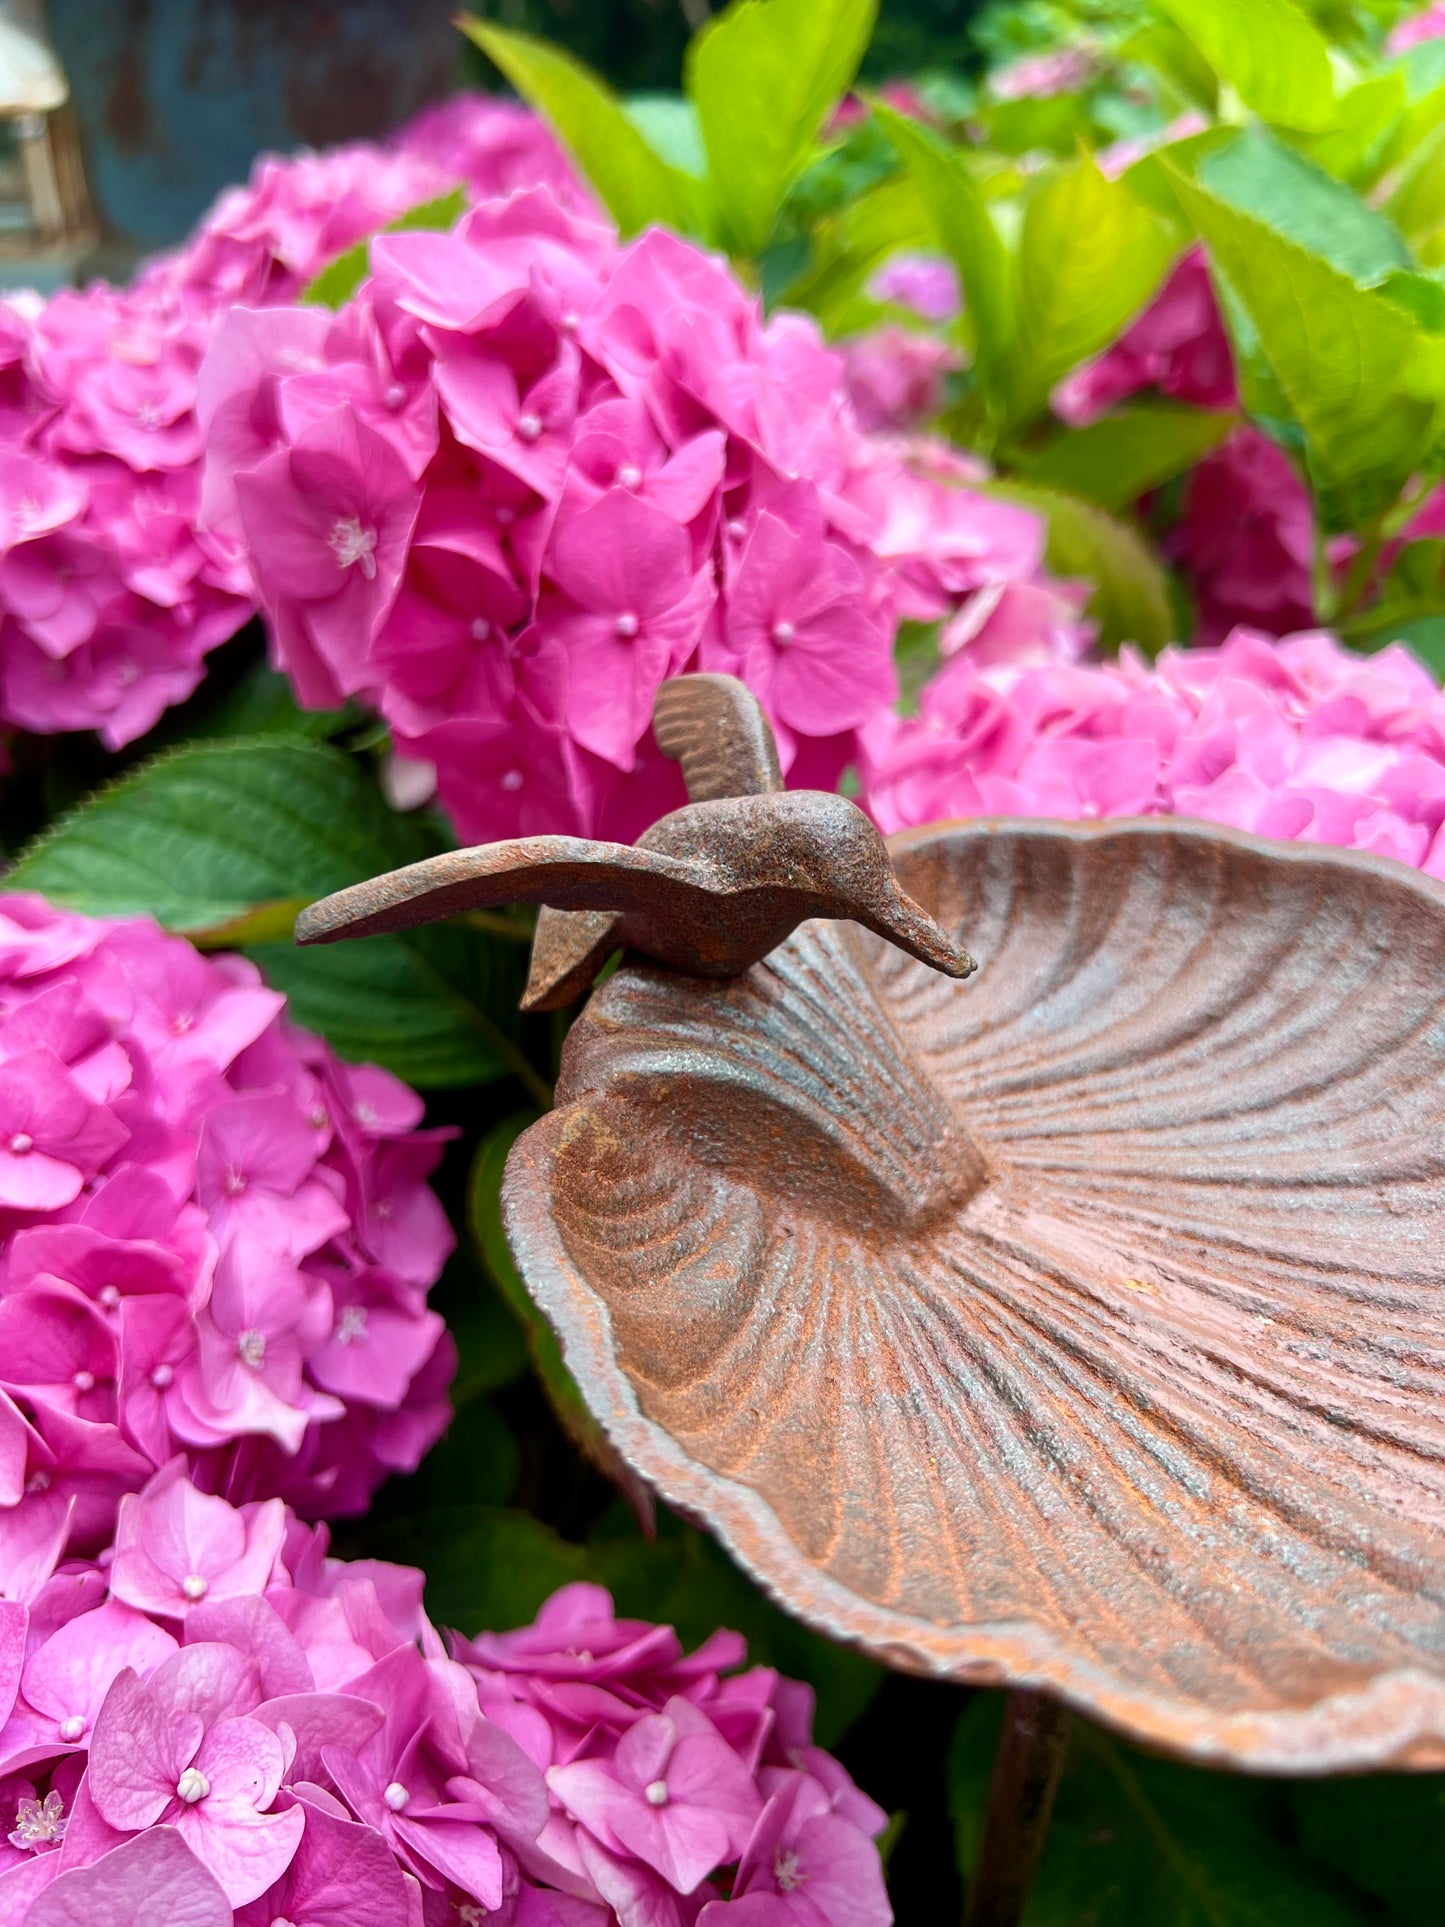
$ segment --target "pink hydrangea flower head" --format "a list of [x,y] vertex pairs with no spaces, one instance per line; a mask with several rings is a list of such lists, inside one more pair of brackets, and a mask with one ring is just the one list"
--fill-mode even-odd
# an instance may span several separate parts
[[215,453],[204,469],[199,507],[209,530],[239,541],[243,535],[233,481],[237,470],[269,454],[278,433],[277,410],[279,376],[272,377],[272,369],[284,369],[288,376],[326,368],[325,347],[332,323],[325,309],[307,307],[262,309],[235,307],[220,318],[197,384],[197,416],[205,447]]
[[245,576],[233,551],[198,534],[196,523],[200,438],[193,412],[196,377],[208,327],[159,289],[118,292],[98,287],[59,294],[47,304],[7,309],[8,329],[32,405],[7,417],[0,436],[8,511],[0,537],[0,716],[14,725],[40,730],[95,727],[112,748],[130,740],[199,681],[203,656],[238,628],[249,612]]
[[384,1839],[370,1827],[331,1811],[313,1799],[305,1805],[305,1828],[298,1850],[283,1876],[263,1896],[236,1911],[236,1927],[274,1927],[279,1920],[297,1927],[404,1927],[420,1905],[416,1883],[402,1869]]
[[847,344],[845,377],[849,399],[860,425],[868,431],[907,431],[926,423],[943,405],[946,376],[961,365],[958,355],[945,341],[888,325]]
[[[283,1001],[239,958],[207,958],[144,922],[100,922],[56,912],[36,897],[12,896],[0,916],[0,1595],[28,1599],[66,1550],[96,1551],[114,1535],[117,1503],[178,1457],[199,1489],[181,1508],[200,1517],[218,1485],[239,1499],[284,1494],[317,1510],[360,1507],[389,1470],[409,1470],[447,1422],[445,1391],[455,1352],[424,1300],[450,1248],[451,1232],[426,1183],[447,1134],[419,1132],[420,1101],[381,1070],[339,1065],[324,1045],[287,1024]],[[162,1482],[121,1532],[128,1560],[137,1546],[133,1523],[183,1504],[180,1490]]]
[[[204,443],[227,450],[233,463],[265,454],[278,404],[290,410],[292,436],[349,392],[362,417],[381,419],[415,474],[426,463],[436,415],[429,382],[410,382],[378,336],[367,341],[320,311],[291,307],[308,282],[336,256],[414,207],[461,189],[478,202],[533,186],[583,219],[596,209],[551,136],[524,109],[470,95],[424,115],[386,148],[359,143],[327,153],[259,159],[248,183],[223,195],[185,246],[150,263],[126,290],[97,284],[51,297],[9,297],[0,308],[0,722],[40,733],[95,728],[112,750],[132,741],[198,685],[207,654],[249,619],[257,600],[232,487],[215,463],[203,498],[199,464]],[[234,375],[258,337],[289,365],[286,396],[269,379],[253,394]],[[198,372],[209,342],[225,337],[216,369],[203,386]],[[364,523],[352,543],[361,561],[368,554]]]
[[875,299],[908,307],[923,319],[935,323],[947,322],[958,313],[961,305],[961,292],[956,269],[947,258],[940,255],[903,252],[892,256],[872,277],[866,291]]
[[[546,1805],[537,1770],[505,1732],[485,1727],[465,1674],[448,1662],[426,1663],[413,1646],[395,1649],[355,1683],[355,1693],[375,1699],[385,1712],[384,1726],[353,1755],[331,1748],[323,1753],[326,1769],[354,1812],[382,1835],[420,1883],[435,1890],[450,1882],[490,1911],[501,1905],[505,1868],[495,1834],[476,1823],[494,1824],[505,1814],[504,1827],[533,1840],[545,1819]],[[498,1802],[477,1775],[494,1778],[497,1751],[503,1752],[502,1778],[515,1781]]]
[[1025,56],[989,75],[989,89],[1000,100],[1038,99],[1075,91],[1085,85],[1095,72],[1097,63],[1094,55],[1088,47],[1078,46]]
[[580,1581],[559,1590],[540,1609],[533,1625],[504,1635],[480,1634],[464,1648],[467,1659],[481,1667],[543,1679],[605,1680],[647,1674],[674,1664],[682,1650],[671,1628],[616,1619],[611,1596],[602,1587]]
[[[421,1609],[421,1576],[406,1569],[328,1559],[325,1530],[283,1519],[279,1555],[243,1572],[254,1513],[219,1499],[177,1507],[178,1475],[156,1482],[155,1538],[190,1533],[181,1561],[229,1558],[227,1594],[191,1602],[183,1622],[166,1586],[155,1609],[123,1603],[135,1569],[129,1555],[52,1580],[30,1607],[30,1651],[15,1712],[0,1728],[0,1919],[67,1927],[154,1917],[197,1927],[409,1927],[504,1917],[524,1927],[619,1927],[638,1918],[681,1926],[717,1902],[716,1870],[749,1915],[812,1927],[887,1927],[876,1849],[882,1814],[811,1740],[811,1693],[763,1668],[741,1673],[743,1642],[722,1631],[685,1655],[671,1628],[617,1619],[607,1593],[586,1584],[563,1589],[528,1628],[458,1643],[451,1659]],[[23,1609],[14,1607],[16,1665],[25,1641]]]
[[483,201],[526,189],[545,187],[567,208],[595,216],[596,204],[543,121],[517,104],[478,94],[462,93],[419,113],[397,137],[397,148],[430,164],[445,178],[465,183],[475,201]]
[[299,1104],[279,1093],[247,1090],[210,1109],[202,1123],[196,1158],[196,1196],[214,1225],[244,1241],[247,1247],[296,1261],[316,1250],[344,1229],[344,1213],[330,1189],[315,1173],[319,1163],[317,1131]]
[[[650,740],[651,702],[662,679],[693,667],[725,667],[750,679],[778,727],[785,762],[813,781],[835,778],[852,754],[854,732],[892,700],[891,633],[903,615],[952,616],[981,581],[1042,581],[1037,522],[957,490],[909,447],[868,436],[848,398],[844,362],[802,315],[763,316],[721,261],[658,229],[625,246],[566,198],[537,189],[479,203],[453,232],[387,234],[371,250],[372,277],[321,341],[322,371],[292,369],[280,332],[241,322],[218,341],[201,383],[218,434],[209,453],[204,495],[228,529],[228,503],[239,502],[249,561],[266,603],[276,655],[308,704],[355,694],[381,712],[401,756],[469,840],[539,832],[636,834],[677,798]],[[881,371],[869,421],[912,414],[941,375],[947,353],[922,341]],[[358,459],[335,460],[338,487],[292,472],[318,434],[339,438],[345,421],[391,447],[392,465],[367,444],[379,491],[357,495]],[[398,394],[435,398],[434,443],[403,432],[362,374],[357,342],[377,342],[396,373]],[[351,522],[342,588],[331,535]],[[942,291],[922,263],[919,296],[937,306]],[[895,486],[910,498],[906,517],[889,505]]]
[[146,1675],[177,1650],[176,1638],[153,1619],[122,1602],[113,1594],[104,1603],[60,1625],[27,1661],[22,1677],[16,1721],[30,1724],[32,1750],[49,1751],[86,1744],[113,1680],[127,1667]]
[[1127,650],[1116,663],[1088,667],[983,665],[966,654],[951,659],[924,690],[916,718],[885,720],[866,731],[863,776],[868,808],[887,830],[956,815],[1000,813],[1073,817],[1176,812],[1269,835],[1373,849],[1437,874],[1445,872],[1445,699],[1424,667],[1398,645],[1362,659],[1319,631],[1273,640],[1238,628],[1217,648],[1168,649],[1152,667]]
[[819,1783],[801,1772],[773,1773],[770,1796],[744,1851],[729,1903],[712,1903],[702,1911],[699,1927],[887,1927],[892,1918],[875,1846],[867,1833],[837,1813]]
[[[56,1497],[47,1492],[26,1494],[25,1464],[34,1435],[13,1401],[0,1394],[0,1438],[4,1439],[5,1462],[0,1507],[0,1601],[28,1605],[40,1595],[57,1567],[71,1535],[75,1506],[74,1497]],[[0,1625],[10,1629],[21,1623],[18,1616],[10,1620],[0,1608]],[[0,1682],[0,1703],[9,1688]],[[29,1503],[18,1503],[23,1495]]]
[[583,1759],[549,1769],[548,1786],[572,1817],[581,1822],[606,1848],[632,1855],[661,1875],[679,1893],[690,1894],[713,1869],[741,1853],[759,1811],[753,1778],[704,1713],[686,1699],[673,1698],[661,1712],[642,1716],[622,1737],[610,1762]]
[[695,571],[686,531],[660,509],[652,507],[625,487],[613,489],[558,529],[547,567],[561,599],[542,608],[545,633],[565,650],[568,658],[567,717],[574,740],[625,769],[650,723],[653,697],[662,680],[691,656],[711,610],[715,594],[708,573]]
[[94,1102],[51,1047],[40,1043],[32,1049],[21,1049],[0,1066],[0,1204],[17,1211],[48,1211],[73,1203],[83,1188],[126,1141],[128,1132],[106,1105]]
[[303,430],[290,448],[282,449],[236,479],[240,516],[256,564],[259,593],[278,632],[288,635],[294,659],[313,658],[304,676],[304,694],[336,702],[360,686],[348,663],[356,638],[367,643],[382,623],[398,588],[418,504],[406,468],[389,442],[348,411],[340,410]]
[[759,513],[748,533],[730,585],[724,647],[783,723],[807,734],[828,734],[858,726],[892,700],[895,684],[887,635],[871,617],[861,587],[861,569],[845,547],[826,538],[817,495],[806,483],[795,483]]
[[1201,460],[1187,479],[1183,517],[1169,539],[1168,550],[1189,577],[1198,617],[1198,642],[1219,643],[1239,623],[1281,635],[1310,624],[1313,616],[1313,517],[1309,493],[1284,451],[1253,427],[1244,427]]

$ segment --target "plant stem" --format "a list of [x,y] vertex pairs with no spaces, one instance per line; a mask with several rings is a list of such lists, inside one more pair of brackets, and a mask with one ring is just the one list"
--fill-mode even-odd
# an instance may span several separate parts
[[553,1088],[535,1069],[519,1046],[484,1011],[469,1003],[467,1008],[470,1021],[490,1042],[540,1110],[544,1112],[551,1109],[555,1100]]
[[464,926],[517,943],[530,944],[535,934],[535,919],[486,910],[472,910],[460,912],[454,921]]
[[1335,594],[1327,557],[1325,539],[1319,518],[1317,514],[1311,516],[1311,598],[1314,620],[1326,624],[1333,619]]
[[991,1778],[982,1839],[967,1894],[962,1927],[1019,1927],[1047,1832],[1056,1789],[1063,1767],[1075,1716],[1058,1701],[1031,1691],[1015,1690],[1008,1694],[1003,1728]]
[[1350,564],[1344,581],[1329,613],[1331,622],[1341,622],[1353,613],[1371,585],[1371,579],[1383,542],[1383,517],[1376,517],[1361,534],[1360,546]]
[[1360,546],[1347,572],[1345,580],[1327,613],[1328,619],[1338,622],[1354,615],[1371,587],[1374,570],[1383,546],[1402,534],[1409,521],[1431,492],[1431,477],[1418,477],[1403,490],[1397,501],[1373,517],[1360,534]]

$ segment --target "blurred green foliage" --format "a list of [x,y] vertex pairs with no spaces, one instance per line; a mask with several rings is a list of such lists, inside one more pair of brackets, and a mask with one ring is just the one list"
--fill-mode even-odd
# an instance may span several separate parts
[[[481,20],[544,38],[582,60],[623,94],[678,88],[684,51],[693,29],[719,7],[706,0],[477,0],[470,10]],[[980,0],[883,0],[878,23],[864,65],[865,78],[878,81],[933,69],[964,67],[977,63],[978,50],[970,25]],[[469,61],[468,76],[477,85],[496,87],[500,74],[478,49]]]

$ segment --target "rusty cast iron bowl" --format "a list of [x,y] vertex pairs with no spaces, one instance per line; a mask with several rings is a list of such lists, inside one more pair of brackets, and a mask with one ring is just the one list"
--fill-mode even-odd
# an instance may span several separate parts
[[556,1329],[583,1395],[623,1457],[669,1500],[710,1526],[758,1581],[799,1617],[902,1668],[972,1683],[1041,1687],[1143,1742],[1195,1760],[1275,1773],[1445,1766],[1445,888],[1386,859],[1159,820],[1088,827],[1034,822],[948,824],[893,840],[900,885],[980,959],[974,982],[942,977],[854,924],[810,921],[736,979],[709,982],[633,958],[596,992],[567,1042],[557,1104],[514,1148],[504,1190],[506,1225],[524,1279]]

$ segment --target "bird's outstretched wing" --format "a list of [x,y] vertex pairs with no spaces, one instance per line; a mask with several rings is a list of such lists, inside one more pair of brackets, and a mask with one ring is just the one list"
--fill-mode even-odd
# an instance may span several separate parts
[[714,866],[699,858],[680,858],[632,846],[564,836],[538,836],[441,854],[336,892],[307,907],[296,921],[297,943],[318,944],[436,922],[472,910],[525,902],[581,911],[628,912],[664,916],[695,907],[719,888]]
[[655,739],[663,754],[680,763],[689,799],[693,803],[732,797],[781,792],[784,786],[772,730],[755,696],[740,680],[726,675],[692,674],[667,680],[658,689],[654,703],[653,726]]

